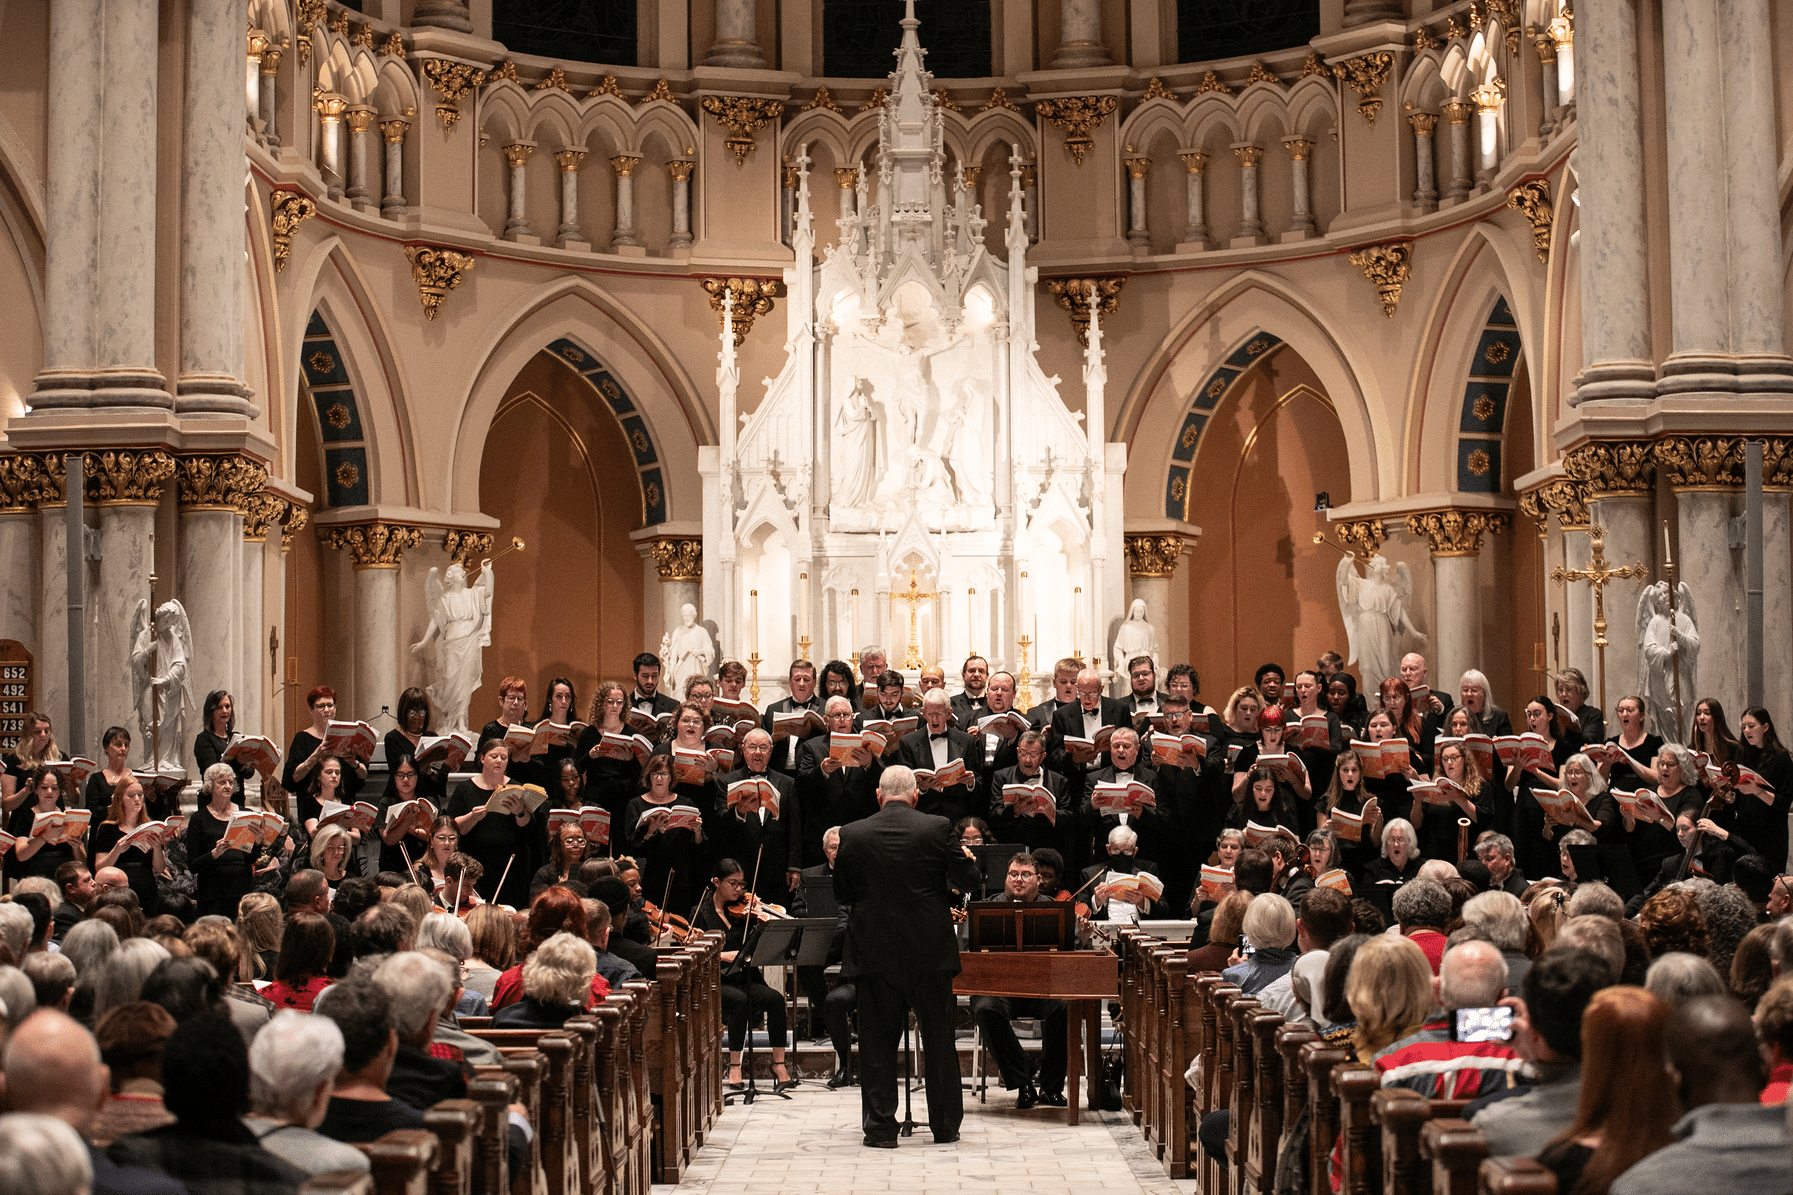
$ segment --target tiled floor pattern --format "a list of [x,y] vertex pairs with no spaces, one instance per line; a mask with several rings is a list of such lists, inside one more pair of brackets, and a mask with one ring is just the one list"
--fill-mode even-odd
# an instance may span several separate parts
[[[1016,1110],[1013,1094],[994,1089],[984,1105],[968,1092],[960,1141],[950,1146],[936,1146],[927,1128],[919,1127],[894,1150],[863,1148],[858,1088],[829,1091],[819,1083],[805,1083],[788,1101],[762,1096],[750,1107],[728,1106],[681,1184],[654,1187],[653,1195],[694,1192],[712,1195],[855,1195],[859,1192],[903,1192],[912,1195],[955,1195],[969,1191],[998,1195],[1195,1195],[1194,1180],[1170,1181],[1126,1113],[1083,1113],[1076,1127],[1064,1125],[1062,1109]],[[915,1116],[925,1117],[923,1094],[918,1088],[913,1098]]]

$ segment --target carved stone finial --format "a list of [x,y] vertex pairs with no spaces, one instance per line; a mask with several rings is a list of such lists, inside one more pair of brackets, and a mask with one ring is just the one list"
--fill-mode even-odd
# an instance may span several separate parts
[[808,102],[803,105],[801,110],[806,111],[821,108],[837,112],[841,111],[840,105],[833,99],[827,87],[823,86],[818,89]]
[[1387,244],[1368,246],[1352,253],[1349,258],[1350,263],[1362,269],[1367,279],[1376,286],[1386,316],[1392,318],[1395,314],[1404,284],[1411,278],[1411,242],[1392,242]]
[[324,543],[334,550],[349,549],[355,572],[373,569],[395,569],[401,566],[403,552],[420,544],[423,531],[417,527],[391,523],[372,523],[332,526],[325,529]]
[[448,291],[457,288],[464,275],[474,267],[475,259],[470,255],[454,250],[425,245],[406,246],[404,251],[412,266],[413,278],[418,287],[421,301],[427,320],[434,320]]
[[988,100],[977,110],[980,112],[987,111],[993,108],[1002,108],[1019,112],[1020,108],[1007,96],[1005,88],[995,88]]

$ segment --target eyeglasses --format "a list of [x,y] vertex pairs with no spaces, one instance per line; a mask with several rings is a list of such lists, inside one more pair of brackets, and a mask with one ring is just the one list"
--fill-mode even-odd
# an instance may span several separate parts
[[718,887],[745,888],[744,880],[740,878],[731,878],[718,881]]

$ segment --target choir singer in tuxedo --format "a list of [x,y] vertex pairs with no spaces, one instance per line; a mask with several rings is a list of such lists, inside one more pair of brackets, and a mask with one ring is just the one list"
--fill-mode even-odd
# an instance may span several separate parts
[[883,771],[878,786],[879,813],[843,827],[832,880],[837,900],[851,908],[841,976],[856,982],[860,1027],[860,1072],[864,1142],[869,1148],[897,1147],[897,1045],[908,1009],[916,1013],[924,1057],[928,1119],[936,1144],[950,1143],[958,1139],[963,1113],[958,1057],[954,1040],[952,980],[960,968],[957,939],[951,917],[952,891],[970,891],[981,877],[970,851],[953,843],[949,821],[917,811],[913,770],[898,764]]

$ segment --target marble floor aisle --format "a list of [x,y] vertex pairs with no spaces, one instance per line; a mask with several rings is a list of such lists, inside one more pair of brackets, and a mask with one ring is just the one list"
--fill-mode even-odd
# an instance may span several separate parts
[[[1170,1181],[1125,1113],[1084,1113],[1077,1127],[1065,1126],[1062,1109],[1016,1110],[1012,1094],[993,1090],[989,1103],[980,1106],[968,1092],[960,1140],[952,1146],[936,1146],[927,1128],[919,1128],[895,1150],[867,1149],[861,1143],[858,1088],[831,1092],[819,1083],[805,1084],[787,1101],[762,1096],[748,1109],[736,1104],[724,1110],[714,1133],[679,1186],[655,1186],[652,1195],[695,1192],[735,1195],[807,1195],[811,1193],[905,1192],[914,1195],[976,1191],[991,1195],[1195,1195],[1194,1180]],[[921,1091],[914,1095],[915,1115],[926,1115]]]

